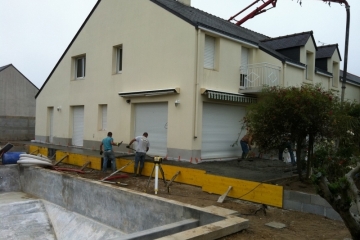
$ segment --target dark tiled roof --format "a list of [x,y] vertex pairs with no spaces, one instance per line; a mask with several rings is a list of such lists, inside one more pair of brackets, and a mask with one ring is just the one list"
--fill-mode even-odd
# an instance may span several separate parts
[[331,58],[335,51],[337,50],[337,51],[339,55],[341,61],[341,58],[340,53],[338,49],[338,44],[333,44],[331,45],[322,46],[318,47],[318,51],[316,53],[316,59],[325,58]]
[[[308,41],[310,37],[314,42],[313,35],[313,31],[308,31],[310,32],[306,32],[289,35],[277,37],[275,38],[266,39],[262,40],[262,43],[266,46],[276,50],[285,49],[291,48],[304,46]],[[316,47],[315,41],[314,43],[315,47]]]
[[0,71],[1,71],[12,65],[13,64],[7,64],[9,65],[2,66],[0,67]]
[[150,0],[159,5],[181,18],[195,26],[201,26],[208,27],[228,35],[252,42],[253,43],[258,43],[260,40],[268,38],[268,37],[264,35],[247,29],[236,25],[225,20],[205,12],[190,6],[185,5],[177,1],[173,0]]
[[[346,77],[347,81],[354,82],[352,83],[360,84],[360,77],[355,75],[348,72],[347,71],[347,75]],[[343,76],[343,72],[344,71],[340,70],[340,77],[342,80]]]
[[177,16],[188,22],[196,27],[204,27],[234,38],[258,45],[260,49],[277,58],[283,61],[287,61],[302,65],[304,65],[295,60],[286,57],[278,52],[274,49],[264,44],[262,40],[270,39],[268,36],[255,32],[240,26],[238,26],[228,21],[215,16],[190,6],[185,5],[177,1],[173,0],[149,0],[155,3]]

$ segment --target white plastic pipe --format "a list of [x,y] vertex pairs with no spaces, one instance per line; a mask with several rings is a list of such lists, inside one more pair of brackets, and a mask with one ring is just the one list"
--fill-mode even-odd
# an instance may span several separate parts
[[155,188],[154,191],[155,189],[155,194],[157,194],[158,190],[158,164],[156,164],[155,167]]

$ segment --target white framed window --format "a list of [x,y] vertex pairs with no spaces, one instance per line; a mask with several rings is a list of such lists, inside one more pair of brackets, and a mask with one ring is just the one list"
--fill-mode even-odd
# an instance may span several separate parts
[[204,68],[211,69],[215,69],[215,49],[216,39],[213,37],[206,35],[205,36],[205,40],[204,59]]
[[116,73],[121,73],[122,71],[122,63],[123,53],[123,49],[122,45],[117,47],[116,48]]
[[107,105],[102,105],[98,106],[100,107],[100,112],[99,110],[100,116],[100,125],[99,123],[100,127],[100,130],[105,131],[107,128]]
[[75,58],[75,79],[80,79],[85,77],[86,63],[86,56],[83,56]]

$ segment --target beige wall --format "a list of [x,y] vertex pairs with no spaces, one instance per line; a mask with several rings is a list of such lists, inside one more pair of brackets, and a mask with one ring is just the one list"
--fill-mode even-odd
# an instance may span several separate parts
[[326,90],[330,90],[331,88],[331,80],[332,78],[324,76],[325,75],[315,73],[314,78],[314,84],[319,84]]
[[202,76],[200,80],[202,88],[215,89],[221,91],[237,93],[240,85],[240,71],[241,49],[241,44],[227,39],[216,36],[216,55],[215,57],[218,64],[215,69],[206,69],[203,67],[204,57],[204,48],[205,36],[206,34],[211,35],[208,33],[201,30],[199,49],[199,66],[201,66],[200,71],[202,72]]
[[[355,101],[354,100],[360,103],[360,86],[358,85],[356,85],[348,83],[346,84],[345,93],[345,97],[344,95],[345,100],[351,101]],[[340,92],[341,90],[341,85],[340,87]]]
[[296,67],[288,64],[283,64],[285,65],[284,69],[284,87],[294,86],[299,87],[301,86],[304,81],[304,74],[305,70],[301,68]]
[[[169,122],[176,123],[180,127],[168,129],[168,147],[191,148],[192,141],[179,141],[182,137],[191,140],[192,132],[192,121],[179,121],[182,117],[193,118],[194,110],[194,90],[190,87],[195,85],[196,51],[196,31],[194,27],[153,3],[149,1],[106,0],[101,2],[61,62],[37,99],[37,109],[36,136],[47,136],[47,107],[63,106],[61,111],[54,111],[54,137],[65,138],[71,138],[71,115],[70,106],[85,105],[85,125],[84,140],[90,140],[99,141],[106,135],[106,131],[98,131],[98,104],[108,104],[108,130],[114,132],[114,138],[128,142],[133,138],[134,128],[132,120],[133,104],[127,104],[125,100],[117,94],[121,92],[138,91],[180,87],[182,93],[178,96],[171,96],[136,98],[132,99],[132,103],[140,102],[165,101],[173,102],[178,98],[181,102],[180,107],[175,108],[174,104],[169,104],[168,114]],[[73,80],[72,63],[72,58],[86,53],[86,77],[81,80]],[[113,74],[112,66],[113,46],[123,44],[123,71],[119,74]],[[168,31],[175,28],[177,31]]]

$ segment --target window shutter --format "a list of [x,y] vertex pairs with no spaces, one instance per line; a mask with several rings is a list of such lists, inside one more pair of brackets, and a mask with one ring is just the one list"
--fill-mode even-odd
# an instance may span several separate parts
[[241,66],[244,66],[248,65],[248,49],[243,47],[241,49]]
[[215,53],[215,38],[206,35],[205,37],[205,41],[204,58],[204,68],[213,69],[214,69]]

